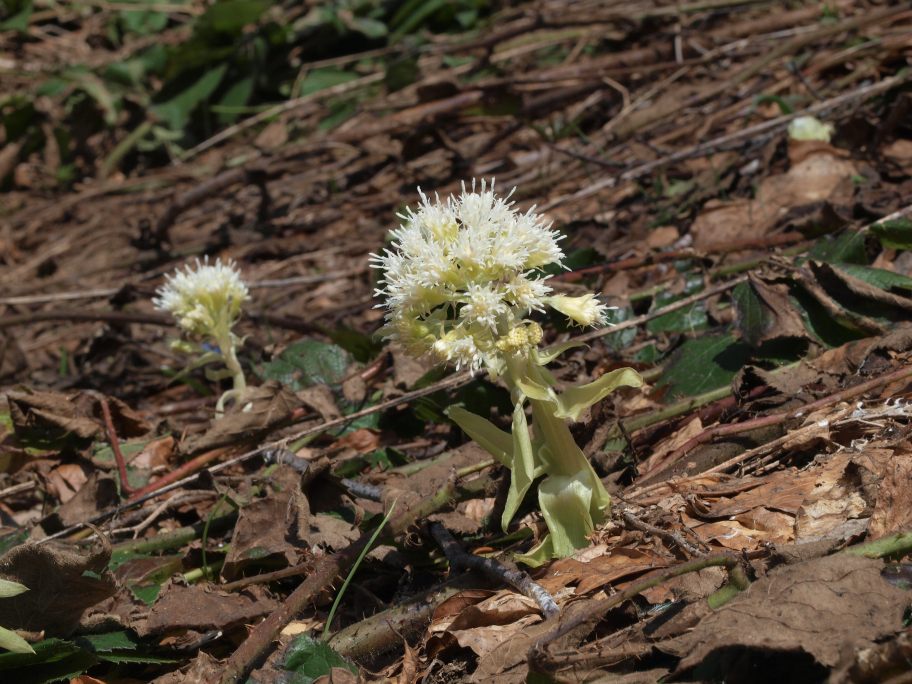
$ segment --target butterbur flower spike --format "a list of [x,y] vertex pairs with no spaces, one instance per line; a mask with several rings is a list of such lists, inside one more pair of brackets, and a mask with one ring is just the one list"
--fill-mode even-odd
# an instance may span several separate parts
[[[401,215],[402,225],[392,232],[392,247],[372,257],[372,265],[383,272],[376,294],[384,299],[387,312],[383,335],[400,343],[408,352],[460,367],[484,368],[494,377],[501,377],[510,390],[515,407],[511,434],[504,433],[486,418],[452,406],[447,414],[471,437],[511,470],[511,486],[502,521],[505,529],[534,481],[544,475],[537,496],[550,535],[523,560],[538,564],[550,556],[565,556],[584,545],[587,536],[604,517],[611,500],[566,424],[619,386],[642,386],[642,378],[630,368],[616,370],[589,384],[555,392],[555,382],[544,366],[572,344],[541,351],[542,329],[530,314],[550,307],[581,326],[604,326],[608,308],[591,293],[576,297],[554,295],[541,268],[550,264],[562,265],[564,255],[558,244],[560,236],[534,208],[522,213],[508,199],[496,196],[493,181],[464,186],[460,195],[432,201],[419,190],[421,205]],[[528,426],[525,407],[531,405],[532,427]]]
[[221,414],[226,399],[240,393],[246,386],[244,374],[237,357],[237,351],[240,341],[232,331],[240,317],[243,305],[249,298],[249,291],[233,261],[223,262],[218,260],[212,265],[206,257],[166,277],[166,283],[157,290],[153,303],[158,309],[172,313],[182,330],[198,340],[199,345],[180,340],[173,346],[181,351],[201,353],[194,366],[221,360],[227,368],[227,372],[211,374],[216,378],[231,376],[234,388],[221,396],[217,405],[217,413]]

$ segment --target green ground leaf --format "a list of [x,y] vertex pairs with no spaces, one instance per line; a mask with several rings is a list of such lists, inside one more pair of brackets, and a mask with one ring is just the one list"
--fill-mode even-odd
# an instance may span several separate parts
[[748,345],[738,340],[731,334],[724,335],[708,335],[700,338],[689,340],[673,353],[666,365],[666,369],[659,384],[668,387],[670,397],[691,396],[727,385],[749,357],[750,350]]
[[354,674],[358,672],[357,668],[343,658],[328,645],[305,634],[300,634],[294,638],[285,653],[284,668],[299,675],[293,680],[296,684],[309,684],[323,675],[328,675],[334,667],[345,668]]
[[832,263],[833,267],[878,288],[888,291],[896,289],[908,291],[912,291],[912,278],[892,271],[849,263]]
[[337,85],[357,79],[357,74],[350,71],[328,67],[326,68],[320,68],[311,70],[301,82],[300,91],[301,96],[307,95]]
[[732,290],[732,297],[737,315],[736,320],[738,329],[745,340],[755,346],[762,337],[768,322],[763,305],[751,286],[747,283],[740,283]]
[[272,3],[268,0],[222,0],[210,5],[204,14],[200,16],[195,25],[195,30],[201,34],[211,33],[232,34],[240,33],[245,26],[256,21]]
[[873,225],[870,229],[873,234],[877,237],[883,247],[887,248],[908,250],[912,248],[912,221],[905,219],[896,219],[898,220],[887,221]]
[[155,105],[150,109],[157,117],[166,123],[173,130],[181,130],[187,125],[194,110],[200,103],[209,98],[220,84],[228,68],[228,64],[222,64],[208,71],[190,86],[174,97],[166,102]]
[[233,122],[240,114],[239,109],[247,104],[252,94],[254,86],[254,80],[253,76],[247,76],[234,82],[219,100],[218,106],[226,109],[218,112],[218,119],[221,124],[227,124]]
[[23,2],[17,2],[17,0],[8,0],[4,4],[4,14],[7,17],[0,22],[0,31],[12,31],[27,32],[29,25],[29,20],[33,11],[33,2],[30,0]]
[[318,384],[337,385],[344,379],[346,370],[352,361],[350,355],[339,346],[310,339],[305,339],[290,345],[271,361],[262,365],[259,375],[265,380],[275,379],[295,391]]
[[34,653],[0,653],[0,671],[41,663],[50,663],[60,661],[80,652],[80,648],[73,643],[62,639],[53,638],[41,641],[32,645]]
[[836,237],[824,236],[812,247],[808,254],[809,258],[821,261],[849,263],[864,265],[868,264],[869,260],[865,247],[864,235],[854,231],[846,231]]
[[124,630],[104,633],[88,635],[79,637],[77,641],[78,645],[82,646],[93,652],[106,652],[118,650],[136,650],[139,644]]

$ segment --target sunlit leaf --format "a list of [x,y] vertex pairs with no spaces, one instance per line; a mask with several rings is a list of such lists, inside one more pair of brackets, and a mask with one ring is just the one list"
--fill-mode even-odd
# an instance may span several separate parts
[[4,579],[0,579],[0,599],[16,596],[29,590],[26,586],[18,582]]
[[502,517],[502,527],[505,532],[510,522],[521,504],[524,497],[534,479],[535,464],[533,450],[523,404],[518,402],[514,409],[512,427],[512,443],[513,455],[511,467],[511,479],[507,498]]
[[588,546],[588,536],[592,533],[594,526],[590,511],[592,499],[592,490],[579,477],[549,476],[543,480],[539,486],[539,504],[549,530],[553,554],[558,557],[567,557],[578,549]]
[[20,636],[14,632],[6,628],[0,627],[0,648],[15,653],[25,653],[34,654],[34,650],[31,645]]
[[513,437],[508,433],[496,427],[489,420],[469,412],[458,406],[451,406],[446,411],[447,416],[452,420],[472,439],[502,464],[507,467],[511,467],[513,460]]
[[585,385],[572,387],[565,390],[558,396],[556,416],[563,419],[578,420],[581,413],[620,387],[640,387],[645,383],[638,372],[631,368],[621,368],[606,373],[596,380]]

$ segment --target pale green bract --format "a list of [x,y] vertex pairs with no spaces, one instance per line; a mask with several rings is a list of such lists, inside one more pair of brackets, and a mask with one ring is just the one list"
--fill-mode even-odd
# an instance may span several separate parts
[[788,130],[789,137],[794,140],[803,141],[815,141],[830,142],[835,129],[832,124],[822,122],[818,119],[812,116],[801,116],[795,118],[789,123]]
[[[605,324],[607,307],[591,293],[576,297],[553,294],[540,268],[562,263],[564,255],[558,244],[559,234],[533,209],[521,214],[508,199],[496,196],[493,184],[482,180],[478,191],[475,181],[459,195],[432,201],[419,190],[421,205],[401,215],[402,225],[392,232],[392,247],[372,257],[372,265],[383,272],[376,294],[384,299],[387,312],[383,335],[398,342],[412,354],[475,370],[483,367],[494,377],[501,377],[511,391],[514,407],[511,434],[499,429],[487,419],[454,405],[447,413],[471,438],[511,471],[511,484],[501,523],[505,530],[534,482],[540,478],[537,499],[550,534],[522,560],[536,565],[553,556],[566,556],[585,545],[596,525],[603,522],[611,502],[609,495],[570,432],[566,420],[577,420],[582,412],[621,386],[640,387],[644,381],[634,369],[624,368],[607,373],[592,383],[557,391],[555,381],[544,366],[575,343],[539,350],[543,330],[529,315],[552,307],[578,325],[597,326]],[[526,406],[531,407],[532,425],[527,422]]]
[[[34,653],[33,649],[29,643],[15,632],[4,627],[0,627],[0,648],[17,653]],[[0,579],[0,598],[7,598],[16,596],[29,590],[24,584],[10,580]]]
[[166,283],[157,290],[153,303],[158,309],[171,313],[181,328],[198,341],[215,343],[215,350],[205,348],[196,342],[177,341],[172,345],[177,351],[198,355],[191,368],[219,361],[225,364],[226,370],[208,373],[211,379],[233,378],[233,388],[221,396],[217,405],[217,413],[221,413],[225,402],[229,397],[238,395],[246,386],[244,374],[237,357],[237,348],[241,342],[233,332],[233,327],[239,320],[244,302],[249,299],[249,291],[233,261],[223,263],[220,259],[211,265],[206,256],[203,261],[196,259],[194,266],[188,265],[166,277]]

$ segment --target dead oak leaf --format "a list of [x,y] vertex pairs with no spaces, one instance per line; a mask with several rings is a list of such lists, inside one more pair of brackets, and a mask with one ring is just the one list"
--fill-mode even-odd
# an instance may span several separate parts
[[718,650],[739,647],[758,654],[777,653],[808,653],[825,668],[836,665],[846,647],[862,647],[872,644],[876,639],[902,628],[907,593],[887,583],[881,578],[882,561],[838,554],[796,565],[779,567],[752,584],[748,590],[699,622],[691,632],[657,645],[661,650],[682,658],[677,671],[682,673],[700,664],[708,664],[707,658]]
[[111,554],[110,544],[105,544],[87,554],[50,542],[43,544],[26,543],[15,547],[0,557],[0,577],[18,582],[28,587],[29,591],[0,601],[0,626],[36,632],[45,631],[48,635],[67,636],[76,628],[84,611],[114,594],[116,586],[113,576],[106,570]]
[[152,607],[146,625],[146,631],[150,634],[161,634],[175,630],[191,629],[202,632],[215,629],[226,629],[233,626],[253,622],[258,618],[273,612],[277,606],[276,601],[267,595],[264,589],[255,585],[235,593],[222,592],[207,585],[184,586],[168,584]]

